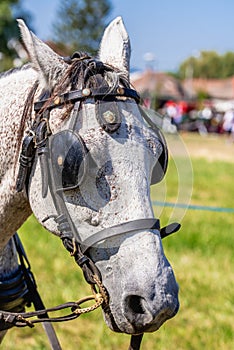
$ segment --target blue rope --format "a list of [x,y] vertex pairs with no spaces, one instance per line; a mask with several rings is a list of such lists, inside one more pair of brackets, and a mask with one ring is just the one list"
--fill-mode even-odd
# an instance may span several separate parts
[[234,213],[234,208],[227,208],[221,207],[207,206],[197,205],[189,204],[191,205],[180,203],[174,203],[158,201],[154,201],[151,203],[155,206],[170,207],[175,207],[183,209],[194,210],[211,211],[215,212]]

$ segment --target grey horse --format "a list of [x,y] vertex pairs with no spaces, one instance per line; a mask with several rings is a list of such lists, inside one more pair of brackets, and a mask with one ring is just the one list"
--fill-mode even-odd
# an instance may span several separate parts
[[[167,320],[173,317],[179,311],[178,288],[172,268],[164,254],[159,227],[153,228],[149,225],[137,225],[144,220],[147,224],[154,216],[150,196],[150,187],[152,175],[164,150],[159,135],[146,125],[129,82],[130,41],[122,20],[119,16],[106,28],[100,46],[99,54],[96,61],[85,54],[74,55],[72,63],[59,56],[28,29],[22,20],[18,20],[23,42],[31,62],[19,69],[4,73],[0,77],[0,127],[1,139],[0,158],[1,162],[0,175],[1,182],[0,193],[1,202],[0,211],[0,280],[5,281],[18,271],[18,263],[15,248],[11,238],[16,231],[33,212],[39,222],[48,230],[57,236],[61,235],[55,218],[57,214],[53,195],[50,188],[42,187],[45,181],[39,156],[37,151],[29,177],[27,187],[21,192],[16,191],[17,175],[19,171],[19,158],[24,136],[28,134],[36,116],[32,108],[34,103],[43,99],[49,101],[48,96],[69,95],[72,90],[81,91],[87,95],[77,110],[73,103],[61,103],[55,100],[47,122],[51,135],[65,135],[64,131],[71,129],[71,120],[75,120],[72,124],[72,130],[75,129],[83,157],[82,174],[78,185],[60,192],[64,207],[80,242],[86,242],[100,232],[105,232],[105,236],[101,235],[98,240],[88,246],[87,253],[99,271],[109,297],[109,312],[103,309],[105,321],[112,330],[129,334],[140,334],[144,332],[154,332]],[[111,99],[90,96],[90,91],[96,91],[100,80],[107,92],[114,95]],[[131,229],[123,229],[122,234],[112,235],[113,227],[121,227],[131,222]],[[87,66],[96,62],[96,72],[91,74],[87,74]],[[66,188],[66,179],[61,179],[59,187]],[[106,123],[113,129],[108,129],[99,119],[104,117]],[[57,151],[56,140],[53,147],[52,158]],[[58,156],[57,160],[60,165],[64,161]],[[84,90],[84,78],[87,82]],[[28,104],[27,114],[24,110]],[[114,102],[115,110],[111,110]],[[2,338],[5,330],[1,331]]]

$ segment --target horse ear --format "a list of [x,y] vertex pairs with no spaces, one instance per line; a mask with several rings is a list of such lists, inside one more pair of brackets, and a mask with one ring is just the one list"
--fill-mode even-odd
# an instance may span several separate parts
[[48,87],[53,88],[55,84],[61,76],[61,72],[63,74],[67,67],[67,65],[60,56],[55,53],[52,49],[33,34],[28,28],[22,19],[17,19],[18,23],[22,37],[23,42],[29,58],[33,65],[35,69],[39,72],[40,76],[48,89]]
[[103,36],[100,47],[99,53],[99,57],[101,61],[119,69],[121,71],[125,72],[125,74],[129,75],[130,56],[131,50],[129,37],[121,17],[117,17],[116,19],[112,21],[106,29]]

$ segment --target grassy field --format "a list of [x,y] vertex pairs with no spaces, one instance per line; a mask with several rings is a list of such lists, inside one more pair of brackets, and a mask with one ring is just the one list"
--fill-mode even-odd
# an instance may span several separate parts
[[[180,310],[177,316],[163,325],[158,332],[151,334],[146,334],[143,339],[142,350],[233,350],[234,338],[234,324],[233,320],[234,306],[234,214],[218,212],[195,210],[188,210],[183,214],[178,210],[172,216],[183,216],[181,231],[163,241],[165,252],[173,267],[180,287]],[[58,239],[45,232],[37,223],[32,216],[19,231],[30,259],[33,271],[36,276],[39,289],[46,305],[50,306],[70,300],[75,300],[89,293],[88,287],[83,280],[80,272],[71,259],[62,247]],[[233,207],[234,189],[233,183],[234,177],[234,162],[229,159],[224,160],[204,157],[204,151],[201,155],[201,149],[210,149],[211,153],[217,143],[212,139],[185,135],[184,139],[189,150],[192,155],[193,183],[193,189],[191,203],[203,205],[225,207]],[[116,334],[107,329],[103,321],[101,311],[97,310],[93,313],[79,318],[71,322],[55,325],[62,347],[67,350],[89,350],[93,347],[97,350],[127,350],[130,338],[126,335]],[[8,350],[15,349],[44,350],[50,348],[45,335],[41,326],[37,325],[34,329],[16,329],[10,330],[1,347]],[[176,189],[179,185],[175,175],[175,168],[178,163],[171,159],[166,179],[166,200],[173,202],[176,198]],[[155,216],[160,212],[160,218],[163,225],[167,223],[172,215],[173,208],[165,208],[155,207]],[[159,185],[152,188],[152,196],[154,200],[158,200],[158,194],[161,190]],[[233,155],[234,145],[229,145],[228,151]]]

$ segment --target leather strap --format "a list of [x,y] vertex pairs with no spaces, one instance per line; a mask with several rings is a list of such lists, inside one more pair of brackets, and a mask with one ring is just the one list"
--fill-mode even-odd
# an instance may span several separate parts
[[178,231],[181,227],[181,225],[180,224],[175,222],[176,223],[172,223],[160,229],[160,234],[162,239]]
[[127,222],[101,230],[89,237],[84,241],[82,243],[82,250],[83,254],[87,249],[108,238],[108,239],[116,236],[135,231],[147,229],[155,229],[160,230],[160,222],[158,219],[152,218],[146,218],[144,219],[140,219]]
[[91,97],[95,98],[99,100],[113,100],[116,96],[120,97],[120,96],[124,97],[133,98],[138,104],[140,101],[140,97],[136,91],[132,89],[128,88],[118,88],[110,92],[110,88],[109,90],[106,86],[105,88],[100,88],[96,89],[88,88],[81,90],[76,90],[69,92],[63,94],[56,97],[50,101],[50,99],[45,99],[35,103],[34,106],[34,111],[38,112],[48,103],[47,109],[51,110],[56,107],[60,106],[68,102],[74,103],[77,101],[85,99]]
[[[33,276],[29,268],[26,267],[25,260],[27,264],[30,268],[30,265],[23,247],[18,235],[16,232],[13,237],[16,248],[19,258],[21,266],[24,276],[29,292],[29,297],[31,302],[33,303],[35,310],[42,310],[46,309],[41,298],[38,292],[36,284]],[[62,350],[58,339],[55,332],[52,324],[48,322],[43,322],[43,327],[46,333],[51,346],[51,350]],[[44,312],[44,314],[38,316],[38,318],[45,318],[43,317],[49,318],[48,314]]]
[[131,338],[130,345],[128,349],[129,350],[139,350],[140,348],[141,343],[143,336],[143,334],[138,334],[140,335],[132,335]]
[[28,181],[28,177],[29,177],[33,162],[35,153],[34,143],[33,136],[31,135],[27,135],[23,140],[21,152],[19,160],[20,165],[19,168],[18,177],[17,175],[16,190],[17,192],[21,192]]

